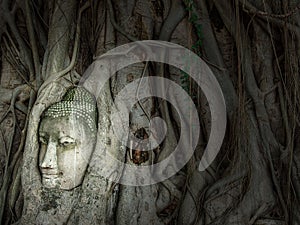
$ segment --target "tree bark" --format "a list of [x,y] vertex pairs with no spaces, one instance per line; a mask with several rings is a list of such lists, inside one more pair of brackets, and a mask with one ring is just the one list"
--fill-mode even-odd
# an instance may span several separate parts
[[[0,169],[1,191],[0,218],[3,224],[123,224],[257,224],[300,224],[299,198],[300,194],[299,120],[299,72],[300,4],[299,0],[285,1],[262,1],[250,0],[220,1],[186,0],[180,1],[160,0],[156,1],[116,0],[75,1],[52,0],[43,5],[41,0],[11,2],[2,0],[0,4],[1,71],[0,94]],[[225,139],[217,157],[206,171],[198,172],[198,165],[208,142],[212,122],[208,99],[192,79],[177,68],[152,62],[134,64],[119,71],[106,83],[97,97],[98,115],[98,139],[94,153],[82,185],[71,192],[58,190],[47,190],[42,186],[38,163],[38,130],[41,114],[49,105],[60,100],[66,90],[98,69],[96,65],[99,56],[116,47],[136,40],[160,40],[174,42],[192,50],[202,58],[212,70],[220,85],[225,98],[228,122]],[[121,179],[124,171],[111,161],[106,161],[106,155],[110,154],[121,162],[134,166],[146,166],[160,162],[171,154],[179,141],[181,129],[179,113],[166,101],[154,97],[141,100],[131,109],[129,129],[132,134],[143,140],[150,136],[150,119],[160,115],[166,123],[168,133],[161,145],[147,153],[124,145],[116,136],[110,117],[115,105],[115,99],[124,88],[135,80],[148,76],[154,76],[173,80],[183,88],[195,104],[200,118],[201,130],[198,144],[193,156],[184,168],[172,177],[162,182],[147,186],[125,186],[102,176],[104,171],[110,171],[110,178]],[[84,84],[93,93],[99,92],[94,84]],[[111,73],[106,67],[99,72],[104,77]]]

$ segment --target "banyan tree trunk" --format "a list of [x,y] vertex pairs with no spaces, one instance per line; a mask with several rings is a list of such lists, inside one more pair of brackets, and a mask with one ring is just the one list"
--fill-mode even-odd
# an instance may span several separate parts
[[[27,1],[13,1],[1,0],[0,5],[1,69],[0,76],[0,214],[1,224],[123,224],[180,224],[184,225],[201,224],[277,224],[300,224],[300,179],[299,104],[300,4],[299,0],[277,1],[235,0],[230,1],[220,0],[216,1],[194,0],[173,1],[167,0],[150,1],[122,0],[71,1],[53,0],[45,2],[39,0]],[[193,51],[204,60],[213,72],[222,90],[226,104],[227,122],[226,133],[222,147],[210,167],[200,173],[198,166],[208,141],[212,122],[208,99],[190,76],[173,67],[152,62],[141,62],[118,71],[105,85],[98,97],[98,143],[105,143],[94,155],[82,186],[72,192],[60,191],[45,191],[42,185],[38,165],[39,146],[37,133],[41,114],[46,107],[61,99],[67,88],[78,84],[87,68],[104,53],[118,46],[140,40],[157,40],[173,42]],[[111,162],[98,163],[108,152],[121,162],[133,165],[147,166],[162,160],[172,153],[180,138],[180,119],[175,109],[166,101],[156,98],[143,99],[133,107],[130,113],[130,132],[140,139],[145,139],[150,136],[149,119],[159,115],[166,123],[168,133],[163,143],[158,148],[146,153],[128,148],[118,140],[113,130],[110,118],[116,95],[134,80],[149,76],[154,76],[173,80],[189,94],[197,109],[201,126],[198,145],[191,160],[174,176],[162,182],[147,186],[130,186],[113,182],[100,174],[109,167],[112,177],[122,178],[122,169]],[[78,197],[78,205],[72,201]]]

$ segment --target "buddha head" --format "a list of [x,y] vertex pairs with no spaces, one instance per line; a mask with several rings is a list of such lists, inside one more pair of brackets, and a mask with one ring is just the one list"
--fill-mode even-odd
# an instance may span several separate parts
[[39,158],[39,166],[41,174],[43,186],[47,188],[53,188],[66,190],[70,190],[81,185],[92,154],[93,152],[96,140],[97,124],[96,102],[93,96],[86,90],[82,87],[76,87],[68,90],[61,101],[52,105],[43,112],[39,129],[39,141],[40,145]]

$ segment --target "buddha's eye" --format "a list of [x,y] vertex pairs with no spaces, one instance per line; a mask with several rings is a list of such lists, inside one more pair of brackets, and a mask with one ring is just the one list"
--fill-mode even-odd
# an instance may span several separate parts
[[75,140],[73,138],[67,137],[63,137],[59,140],[59,144],[64,147],[71,146],[75,144]]
[[42,144],[47,144],[48,142],[48,141],[45,137],[41,136],[39,138],[39,142]]

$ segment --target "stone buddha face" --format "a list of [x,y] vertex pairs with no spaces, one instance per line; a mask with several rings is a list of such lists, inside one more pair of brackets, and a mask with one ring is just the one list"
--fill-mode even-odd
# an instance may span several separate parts
[[[44,114],[45,116],[42,118],[39,129],[39,140],[40,144],[39,159],[39,166],[41,174],[43,186],[47,188],[53,188],[66,190],[70,190],[78,186],[82,183],[91,156],[93,152],[96,139],[96,124],[92,124],[96,121],[95,105],[89,103],[92,102],[84,102],[84,98],[76,98],[64,100],[49,107]],[[79,95],[83,94],[80,90]],[[75,94],[78,92],[76,89]]]

